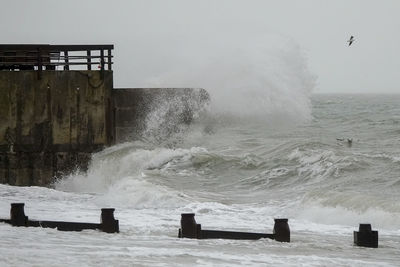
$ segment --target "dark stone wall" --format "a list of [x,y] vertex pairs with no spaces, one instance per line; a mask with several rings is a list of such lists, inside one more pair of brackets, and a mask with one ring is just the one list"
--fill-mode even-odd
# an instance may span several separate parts
[[7,183],[13,185],[48,185],[59,174],[68,172],[77,167],[85,169],[90,159],[90,154],[114,143],[114,129],[113,102],[111,98],[113,83],[113,71],[43,71],[39,80],[38,71],[0,71],[0,183]]

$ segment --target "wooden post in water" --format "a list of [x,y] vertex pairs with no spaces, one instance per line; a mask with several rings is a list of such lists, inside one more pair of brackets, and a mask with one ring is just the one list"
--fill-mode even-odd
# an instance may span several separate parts
[[372,231],[372,229],[371,224],[360,224],[359,227],[359,231],[354,231],[353,235],[354,239],[354,244],[358,246],[376,248],[378,247],[378,231]]
[[28,218],[29,217],[25,216],[24,209],[24,203],[13,203],[11,204],[10,217],[10,221],[13,226],[28,226]]
[[108,233],[118,233],[119,231],[119,221],[114,219],[114,208],[104,208],[102,209],[101,210],[101,223],[100,221],[102,231]]
[[194,216],[196,215],[193,213],[184,213],[186,214],[181,214],[181,228],[180,237],[183,238],[197,238],[197,225]]
[[275,222],[273,231],[274,237],[274,238],[276,241],[285,242],[290,242],[290,229],[288,223],[288,219],[274,219]]

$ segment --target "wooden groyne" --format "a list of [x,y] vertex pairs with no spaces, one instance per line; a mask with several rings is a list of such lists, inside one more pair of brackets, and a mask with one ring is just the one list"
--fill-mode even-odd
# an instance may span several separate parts
[[20,226],[29,227],[55,228],[61,231],[70,231],[95,230],[100,230],[107,233],[119,233],[119,221],[114,218],[114,208],[105,208],[101,209],[100,223],[73,222],[61,221],[36,220],[32,220],[27,216],[25,214],[24,207],[25,203],[12,203],[10,213],[10,219],[0,219],[0,223],[1,222],[7,223],[13,226],[22,227]]

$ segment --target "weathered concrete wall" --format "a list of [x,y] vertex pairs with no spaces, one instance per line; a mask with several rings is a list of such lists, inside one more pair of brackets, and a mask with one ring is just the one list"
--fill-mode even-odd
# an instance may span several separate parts
[[59,175],[68,173],[78,167],[82,170],[86,169],[92,153],[114,143],[138,139],[149,132],[149,120],[160,121],[150,126],[168,133],[173,132],[178,124],[187,124],[191,122],[194,112],[204,105],[209,99],[208,93],[203,89],[181,88],[183,89],[169,88],[113,89],[113,71],[43,71],[39,80],[37,71],[26,71],[0,71],[0,183],[7,183],[13,185],[48,185]]
[[84,168],[88,162],[91,152],[99,150],[105,146],[114,143],[113,102],[111,98],[113,83],[113,75],[112,71],[51,71],[43,71],[39,80],[37,71],[0,71],[0,183],[6,183],[14,185],[45,185],[51,182],[58,173],[69,171],[77,165]]
[[[167,135],[175,130],[175,127],[179,124],[188,124],[192,121],[194,113],[203,107],[209,100],[209,95],[207,91],[203,89],[185,88],[121,88],[113,90],[112,95],[114,108],[115,124],[115,138],[116,142],[130,141],[140,139],[144,135],[149,134],[149,127],[157,127]],[[159,120],[155,123],[149,120]]]

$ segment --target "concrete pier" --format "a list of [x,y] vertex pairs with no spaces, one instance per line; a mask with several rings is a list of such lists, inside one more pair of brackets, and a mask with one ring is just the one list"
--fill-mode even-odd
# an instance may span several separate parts
[[[112,53],[113,45],[0,45],[0,183],[25,186],[34,185],[50,185],[56,177],[70,172],[76,169],[86,170],[92,153],[118,142],[136,140],[145,129],[145,120],[152,111],[164,103],[174,103],[168,107],[166,114],[175,119],[174,123],[189,123],[193,118],[193,111],[210,99],[205,90],[163,88],[147,89],[113,89]],[[173,123],[159,127],[170,127]]]

